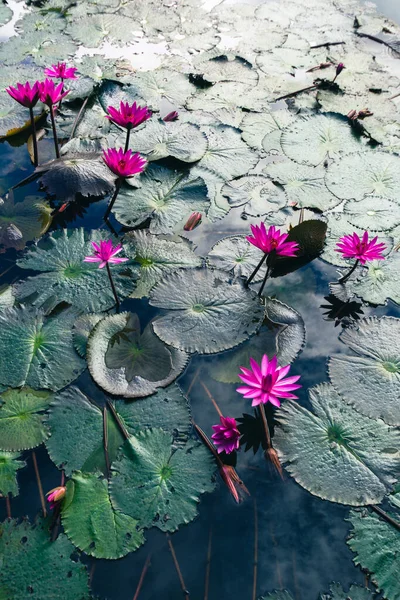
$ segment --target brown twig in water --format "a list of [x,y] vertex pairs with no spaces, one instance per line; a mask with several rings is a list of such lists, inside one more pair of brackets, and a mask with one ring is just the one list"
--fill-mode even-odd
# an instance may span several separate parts
[[211,560],[212,538],[212,530],[210,527],[207,555],[206,570],[205,581],[205,585],[204,600],[208,600],[209,588],[210,570],[211,564]]
[[108,418],[107,405],[104,405],[103,410],[103,443],[105,459],[107,472],[107,478],[110,478],[110,464],[108,448]]
[[335,46],[340,45],[344,45],[347,43],[344,41],[341,41],[337,42],[327,42],[311,46],[310,45],[310,49],[315,49],[323,47]]
[[7,514],[7,518],[10,519],[12,518],[11,511],[10,495],[9,493],[5,496],[6,508]]
[[44,518],[45,517],[47,516],[46,504],[41,481],[38,467],[37,462],[36,455],[34,450],[32,450],[32,457],[36,478],[39,492],[41,503]]
[[130,436],[122,421],[120,417],[117,413],[111,401],[107,400],[107,405],[111,412],[121,432],[125,439],[129,439]]
[[385,41],[385,40],[372,35],[355,31],[355,33],[357,36],[369,39],[373,41],[384,45],[391,49],[391,50],[397,54],[400,54],[400,50],[395,50],[390,43]]
[[213,397],[211,393],[203,381],[200,382],[207,395],[211,401],[215,409],[220,417],[224,415],[223,414],[220,409],[217,403]]
[[133,600],[138,600],[140,591],[142,587],[145,576],[148,569],[150,565],[151,555],[152,554],[149,554],[146,559],[138,584]]
[[258,560],[258,520],[257,503],[255,497],[253,501],[254,505],[254,552],[253,575],[253,587],[252,600],[256,600],[257,594],[257,582]]
[[400,522],[398,521],[397,521],[376,505],[371,505],[371,509],[381,517],[387,522],[399,531],[400,531]]
[[189,600],[189,592],[186,587],[183,577],[176,555],[171,539],[169,534],[167,533],[166,535],[169,547],[174,563],[178,576],[185,599],[185,600]]
[[186,393],[187,396],[189,396],[192,389],[200,373],[201,369],[199,366],[195,373],[190,384]]
[[87,103],[89,99],[89,95],[84,101],[75,119],[71,133],[70,138],[69,136],[69,141],[74,137],[78,123],[82,114],[85,109]]
[[318,88],[318,85],[314,84],[316,85],[309,86],[288,94],[282,96],[275,99],[274,102],[278,102],[278,101],[294,97],[306,91],[310,91]]

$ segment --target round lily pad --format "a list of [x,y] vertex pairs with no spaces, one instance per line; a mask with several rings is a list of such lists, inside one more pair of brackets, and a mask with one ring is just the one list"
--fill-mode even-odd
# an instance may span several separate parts
[[181,271],[168,275],[151,290],[149,304],[169,311],[155,320],[153,326],[155,333],[166,343],[187,352],[211,353],[218,352],[238,345],[258,330],[264,317],[264,307],[256,294],[245,287],[244,282],[237,279],[233,283],[225,272],[217,270],[215,271],[203,268]]
[[[212,248],[207,256],[207,262],[214,267],[232,273],[235,278],[240,277],[248,278],[252,273],[260,261],[263,255],[261,251],[253,245],[248,242],[245,235],[240,236],[229,236],[217,242]],[[266,270],[266,265],[264,264],[257,273],[254,279],[255,282],[263,280]]]
[[87,346],[87,341],[91,331],[94,327],[103,317],[103,315],[97,314],[83,314],[75,321],[73,329],[73,342],[75,349],[82,358],[85,358],[86,354]]
[[0,496],[6,496],[9,494],[17,496],[19,492],[19,488],[17,478],[17,471],[26,466],[26,462],[20,459],[19,453],[16,453],[0,451]]
[[321,597],[321,600],[348,600],[349,598],[352,600],[374,600],[375,594],[370,590],[368,588],[357,585],[351,585],[348,591],[349,592],[345,592],[343,586],[337,583],[333,583],[330,587],[330,593],[326,595],[324,593]]
[[213,458],[206,448],[190,441],[183,447],[176,448],[172,445],[173,439],[170,434],[158,429],[141,431],[125,443],[121,457],[113,463],[112,468],[114,473],[110,483],[110,493],[113,505],[138,521],[141,527],[156,526],[164,531],[175,531],[182,524],[191,522],[197,516],[197,505],[203,492],[211,492],[215,485],[211,480],[215,467]]
[[396,480],[394,474],[399,471],[400,463],[399,445],[400,435],[398,431],[388,428],[383,421],[361,416],[356,410],[346,404],[333,387],[328,384],[322,384],[309,390],[312,412],[293,401],[286,401],[277,412],[276,417],[279,427],[275,429],[274,444],[281,460],[288,471],[300,485],[318,497],[343,504],[360,505],[379,503]]
[[383,261],[373,261],[368,264],[368,268],[363,270],[363,274],[357,279],[348,283],[350,291],[369,303],[376,305],[382,305],[387,304],[388,299],[400,305],[400,253],[396,252],[392,252]]
[[352,225],[371,232],[387,231],[395,227],[400,224],[400,205],[384,197],[368,196],[361,201],[363,202],[352,200],[347,201],[344,205],[344,212],[348,220]]
[[159,110],[160,99],[164,98],[172,104],[176,106],[182,106],[186,100],[197,89],[190,82],[186,75],[170,69],[159,69],[155,70],[137,73],[132,82],[132,91],[145,100],[145,102],[152,110]]
[[114,43],[121,45],[131,42],[136,32],[140,37],[142,29],[140,24],[132,19],[122,15],[116,14],[98,13],[100,14],[83,15],[69,24],[66,30],[70,37],[86,47],[93,48],[99,47],[106,39]]
[[249,175],[230,182],[223,186],[221,194],[228,198],[229,205],[233,207],[245,205],[245,211],[250,214],[264,215],[270,213],[275,213],[286,205],[286,201],[285,194],[267,178],[261,175]]
[[242,133],[242,139],[252,148],[256,150],[263,150],[268,153],[273,151],[277,152],[281,152],[281,144],[280,142],[282,130],[292,122],[294,118],[291,112],[285,108],[285,109],[276,110],[269,112],[266,110],[260,113],[249,112],[244,116],[240,126]]

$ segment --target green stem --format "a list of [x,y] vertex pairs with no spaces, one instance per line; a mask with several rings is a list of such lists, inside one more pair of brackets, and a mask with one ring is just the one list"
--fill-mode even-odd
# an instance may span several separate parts
[[270,269],[270,264],[268,264],[267,270],[263,281],[261,286],[258,292],[258,296],[261,296],[265,286],[267,280],[269,275]]
[[54,114],[54,105],[50,106],[50,114],[53,132],[54,142],[56,156],[58,160],[60,158],[60,154],[58,144],[58,139],[56,129]]
[[257,273],[266,259],[268,255],[269,254],[265,253],[264,254],[260,261],[252,273],[249,277],[246,282],[246,286],[248,286],[254,278]]
[[32,107],[29,107],[31,124],[32,129],[33,151],[34,149],[34,167],[38,166],[38,147],[37,143],[36,126],[34,115]]
[[121,184],[121,180],[118,178],[116,181],[115,186],[115,190],[107,209],[104,216],[104,220],[107,220],[110,213],[120,190]]
[[359,259],[357,259],[353,266],[345,276],[341,277],[338,281],[338,283],[343,283],[348,280],[357,267],[359,263]]
[[70,136],[69,140],[71,140],[74,136],[79,122],[82,114],[85,109],[87,103],[89,99],[89,95],[84,101],[75,119],[72,130]]
[[118,310],[119,312],[120,304],[117,293],[112,276],[109,264],[107,261],[106,266],[106,267],[111,286],[112,290],[115,300],[117,308],[117,312]]
[[125,146],[124,151],[126,153],[128,151],[130,139],[131,128],[129,127],[128,126],[127,131]]

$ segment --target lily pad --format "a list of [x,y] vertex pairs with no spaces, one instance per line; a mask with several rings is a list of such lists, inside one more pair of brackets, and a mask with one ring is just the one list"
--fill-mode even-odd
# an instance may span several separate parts
[[120,45],[124,45],[130,43],[134,37],[136,32],[138,37],[141,35],[142,29],[139,23],[128,17],[117,14],[100,13],[96,14],[84,15],[68,25],[66,32],[76,41],[88,48],[97,48],[106,40]]
[[169,311],[153,323],[154,332],[166,343],[187,352],[213,353],[234,347],[248,338],[258,330],[264,317],[264,309],[260,299],[239,280],[231,282],[229,276],[223,271],[214,271],[202,268],[181,271],[168,275],[151,290],[149,304]]
[[394,202],[384,197],[368,196],[362,202],[353,200],[347,201],[344,205],[344,212],[349,222],[355,226],[363,230],[378,232],[381,231],[387,231],[399,225],[400,223],[400,204]]
[[67,484],[67,494],[62,506],[62,523],[66,534],[75,546],[94,558],[113,559],[120,558],[140,547],[144,541],[143,535],[138,529],[138,521],[118,510],[112,506],[108,493],[107,480],[101,478],[96,475],[76,472]]
[[383,261],[373,261],[368,264],[368,268],[364,270],[364,274],[355,281],[347,283],[351,292],[355,294],[367,302],[376,305],[382,305],[387,304],[388,299],[400,305],[400,253],[396,252],[392,252]]
[[57,31],[51,32],[46,30],[44,31],[30,31],[18,36],[14,36],[5,43],[0,46],[0,60],[7,65],[15,65],[27,59],[33,60],[37,65],[47,65],[56,63],[65,60],[76,52],[77,48],[76,45],[69,36],[62,32]]
[[122,456],[111,465],[114,473],[110,483],[110,493],[113,505],[139,521],[141,527],[156,526],[163,531],[175,531],[182,524],[191,522],[197,516],[197,505],[202,493],[213,491],[215,485],[211,480],[215,467],[214,460],[206,448],[190,441],[183,447],[175,448],[170,434],[158,429],[154,429],[141,432],[127,440],[124,446]]
[[245,208],[246,212],[253,214],[264,215],[270,213],[275,213],[286,205],[286,201],[285,194],[267,178],[261,175],[248,175],[235,180],[224,185],[222,189],[222,195],[228,198],[229,205],[233,207],[246,205]]
[[285,590],[281,590],[283,591],[278,591],[270,593],[265,596],[263,596],[258,600],[293,600],[293,597],[290,592],[289,592]]
[[321,600],[348,600],[349,598],[352,600],[374,600],[375,594],[367,588],[355,584],[350,586],[348,592],[345,592],[341,584],[337,583],[333,583],[330,587],[330,594],[326,595],[325,594],[321,595]]
[[[210,265],[219,269],[232,273],[235,278],[242,277],[248,278],[254,270],[262,257],[262,252],[247,241],[246,236],[231,236],[224,238],[216,243],[207,255],[207,260]],[[255,282],[263,280],[266,270],[266,265],[264,264],[257,273],[254,279]]]
[[286,109],[281,109],[272,112],[264,111],[261,113],[250,112],[245,115],[241,123],[240,128],[242,131],[242,139],[252,148],[256,150],[263,150],[268,153],[273,151],[277,152],[281,152],[281,144],[280,142],[282,130],[292,122],[294,118],[293,114]]
[[0,344],[2,348],[0,355],[0,383],[12,387],[28,386],[34,389],[48,389],[56,391],[75,380],[85,368],[85,363],[74,350],[72,342],[72,327],[77,315],[73,310],[65,310],[58,314],[46,317],[42,310],[22,307],[5,309],[0,314]]
[[[296,162],[313,166],[319,165],[327,159],[337,159],[344,153],[356,152],[361,146],[361,142],[354,133],[347,120],[340,115],[333,113],[327,113],[296,120],[295,122],[283,131],[281,139],[282,150],[288,157]],[[344,179],[343,172],[339,178]]]
[[153,286],[166,274],[180,268],[192,268],[201,266],[203,260],[194,253],[192,244],[183,238],[174,238],[168,239],[153,235],[148,232],[142,231],[137,231],[126,235],[124,239],[124,248],[127,255],[131,257],[134,262],[139,268],[139,278],[135,290],[131,293],[131,297],[140,298],[148,295]]
[[[0,496],[6,496],[9,494],[17,496],[19,492],[19,488],[17,480],[17,471],[26,466],[26,462],[20,459],[19,453],[6,452],[0,451]],[[1,586],[0,591],[1,593]]]
[[339,339],[358,355],[334,355],[330,360],[328,366],[330,378],[335,388],[342,394],[345,401],[356,408],[361,413],[369,417],[382,419],[390,425],[400,426],[400,319],[385,316],[380,318],[370,317],[359,321],[357,328],[347,329],[342,332]]
[[[109,393],[130,398],[147,396],[156,392],[157,388],[166,386],[173,382],[185,367],[188,361],[188,355],[184,352],[169,347],[171,367],[167,376],[158,380],[156,366],[152,362],[154,369],[151,381],[136,374],[129,382],[126,377],[126,368],[122,366],[113,368],[108,367],[106,354],[112,341],[126,330],[131,313],[122,313],[117,315],[110,315],[98,323],[89,336],[87,354],[88,367],[95,381]],[[145,329],[140,339],[140,343],[146,342],[143,351],[150,353],[155,343],[151,322]],[[141,349],[137,346],[137,353]]]
[[1,6],[0,4],[0,26],[6,25],[5,24],[9,21],[10,21],[13,15],[13,11],[6,5],[2,4]]
[[[45,247],[36,246],[29,249],[24,257],[17,262],[18,266],[22,268],[40,272],[40,274],[24,279],[17,284],[14,289],[16,297],[20,302],[28,300],[35,306],[54,306],[62,301],[74,306],[82,312],[93,312],[107,310],[115,305],[115,300],[111,287],[106,269],[98,269],[98,263],[89,263],[83,262],[85,257],[93,253],[92,241],[98,242],[102,240],[110,239],[110,235],[105,231],[95,230],[87,234],[84,228],[69,230],[65,229],[51,234],[47,238]],[[125,262],[111,266],[114,284],[120,299],[129,295],[135,287],[135,275]]]
[[196,65],[196,71],[201,74],[205,80],[213,84],[222,81],[236,81],[240,83],[245,83],[256,86],[258,82],[258,73],[247,60],[239,56],[233,56],[220,55],[207,60],[203,60]]
[[114,206],[115,216],[122,224],[132,227],[141,224],[151,217],[150,233],[171,233],[177,224],[187,219],[193,211],[205,212],[209,205],[207,194],[207,188],[202,179],[180,172],[154,165],[150,165],[138,180],[141,188],[136,188],[126,185],[122,187]]
[[24,200],[20,202],[14,200],[14,195],[11,191],[6,199],[0,199],[0,251],[10,248],[21,250],[25,247],[26,243],[40,237],[48,228],[51,222],[51,210],[47,202],[38,196],[26,196]]
[[322,384],[310,389],[310,400],[313,413],[291,400],[284,403],[276,414],[276,419],[280,427],[275,429],[274,444],[281,460],[288,471],[300,485],[318,497],[335,502],[357,506],[361,505],[379,503],[396,480],[394,474],[400,468],[399,432],[389,428],[382,420],[374,420],[363,416],[351,407],[347,405],[332,386],[328,384]]
[[44,413],[48,408],[51,401],[50,393],[35,391],[28,388],[21,389],[10,389],[4,392],[0,397],[0,446],[1,450],[10,451],[19,451],[33,448],[41,444],[48,436],[48,430],[44,423],[45,417]]
[[[382,591],[386,599],[395,600],[400,600],[400,591],[398,583],[398,574],[400,570],[400,539],[399,532],[391,525],[377,515],[366,510],[358,511],[350,511],[349,520],[353,527],[348,542],[347,542],[352,551],[356,553],[354,560],[355,564],[360,566],[371,574],[371,579],[377,587],[378,592]],[[397,520],[397,515],[389,515]]]
[[176,71],[165,69],[160,69],[156,70],[138,73],[132,81],[132,89],[139,97],[143,98],[148,106],[153,110],[159,110],[160,101],[163,97],[173,105],[178,106],[182,106],[190,95],[195,92],[196,88],[189,81],[187,76]]
[[[26,600],[28,595],[31,600],[41,600],[45,598],[58,597],[67,600],[90,600],[88,573],[86,567],[78,561],[70,559],[75,550],[73,546],[62,532],[55,541],[51,541],[49,526],[49,521],[37,520],[33,526],[26,520],[19,523],[15,520],[7,520],[0,524],[0,561],[2,565],[0,576],[0,592],[5,600]],[[56,571],[57,577],[53,576]]]
[[86,354],[87,346],[87,341],[91,331],[94,327],[103,317],[103,315],[97,314],[83,314],[75,321],[73,331],[73,341],[75,349],[82,358],[85,358]]
[[[31,127],[31,123],[29,115],[29,111],[11,98],[0,94],[0,138],[6,138],[17,134]],[[0,11],[1,9],[1,3],[0,5]]]

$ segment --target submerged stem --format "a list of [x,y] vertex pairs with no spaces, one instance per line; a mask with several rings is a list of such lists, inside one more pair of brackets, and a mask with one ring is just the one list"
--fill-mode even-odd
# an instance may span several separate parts
[[220,417],[223,416],[223,415],[216,401],[213,397],[211,393],[202,380],[201,382],[200,382],[207,395],[208,396],[217,412]]
[[32,458],[36,477],[39,493],[42,509],[44,518],[45,517],[47,516],[46,504],[39,472],[36,455],[34,450],[32,450]]
[[58,139],[56,129],[54,114],[54,108],[53,104],[50,108],[50,114],[53,132],[54,141],[56,157],[59,159],[60,158],[60,154],[58,144]]
[[34,167],[38,166],[38,147],[37,142],[36,125],[34,116],[33,109],[32,107],[29,107],[30,116],[32,131],[32,136],[34,155]]
[[120,190],[121,184],[121,180],[118,178],[116,181],[115,186],[115,190],[107,209],[104,216],[104,220],[107,220],[110,213]]
[[189,592],[186,587],[180,567],[177,558],[171,539],[169,534],[167,532],[166,535],[168,543],[173,560],[178,576],[182,590],[183,594],[184,594],[185,600],[189,600]]
[[266,259],[268,255],[267,253],[263,253],[265,254],[263,256],[254,270],[247,280],[245,285],[248,286],[254,278],[257,273]]
[[142,587],[144,579],[144,578],[149,567],[150,566],[151,554],[149,554],[146,559],[140,578],[138,584],[133,600],[138,600],[140,591]]
[[353,266],[346,275],[345,275],[338,280],[338,283],[343,283],[348,280],[357,267],[359,263],[359,259],[357,259]]
[[111,272],[108,262],[106,263],[106,267],[111,286],[114,297],[116,303],[117,309],[118,312],[120,307],[120,302],[118,298],[117,292],[115,287]]
[[264,405],[260,404],[259,406],[258,404],[258,412],[261,418],[266,444],[268,449],[272,448],[272,444],[270,434],[269,427],[265,411]]

